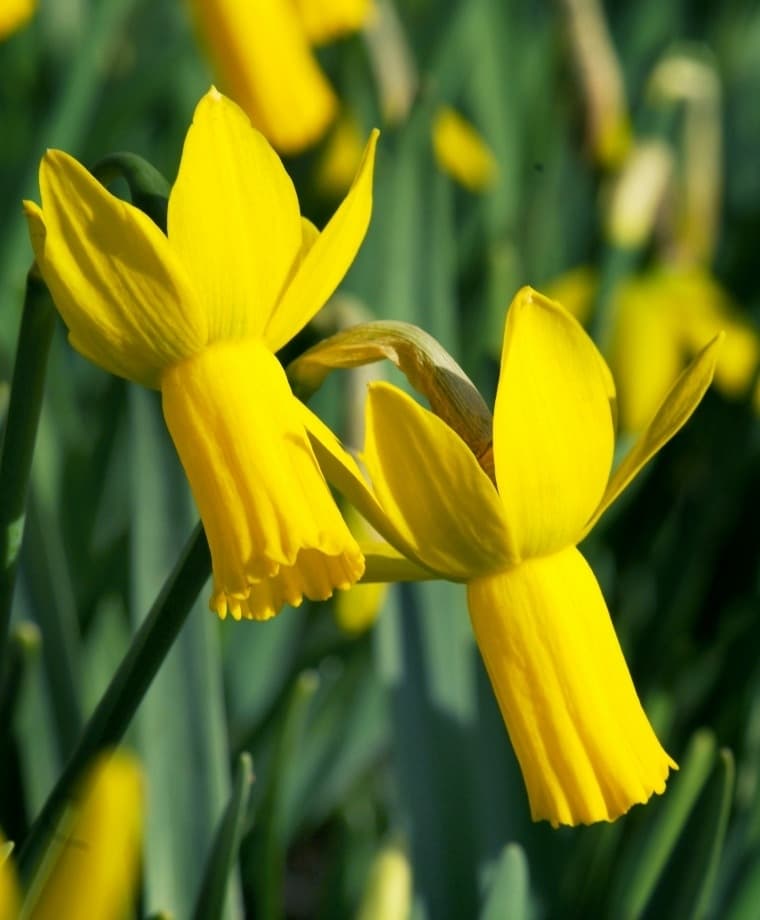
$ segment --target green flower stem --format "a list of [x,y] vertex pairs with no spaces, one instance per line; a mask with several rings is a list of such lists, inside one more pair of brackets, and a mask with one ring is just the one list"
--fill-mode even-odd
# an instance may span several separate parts
[[217,831],[208,859],[200,892],[195,907],[194,915],[195,920],[215,920],[222,917],[228,880],[236,859],[241,837],[253,780],[252,758],[245,752],[239,756],[233,792]]
[[55,323],[55,310],[46,288],[33,269],[28,276],[4,435],[0,456],[0,680],[5,668],[12,602],[23,530],[27,491],[44,389],[48,355]]
[[204,531],[199,523],[186,546],[181,557],[135,637],[127,653],[86,726],[76,747],[29,833],[19,854],[18,866],[22,879],[28,881],[32,875],[62,809],[69,799],[81,773],[99,751],[115,745],[121,740],[150,684],[178,635],[199,593],[209,576],[211,569],[210,555]]

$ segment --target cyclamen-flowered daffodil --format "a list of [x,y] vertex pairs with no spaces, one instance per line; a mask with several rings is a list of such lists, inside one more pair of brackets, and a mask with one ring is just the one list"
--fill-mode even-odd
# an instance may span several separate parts
[[143,212],[108,193],[77,161],[61,151],[48,151],[40,167],[41,206],[24,203],[37,263],[68,330],[71,343],[80,353],[111,373],[161,390],[165,419],[190,482],[209,541],[215,583],[210,605],[220,616],[266,619],[285,603],[298,604],[302,598],[323,599],[355,582],[365,569],[362,554],[341,517],[314,456],[285,374],[274,354],[309,321],[335,290],[354,258],[368,226],[376,133],[372,135],[352,188],[322,233],[300,215],[296,192],[277,155],[236,105],[212,89],[197,106],[168,206],[167,236]]
[[467,582],[468,604],[475,635],[524,777],[533,817],[556,825],[612,820],[664,790],[669,771],[676,766],[660,744],[640,704],[596,578],[576,546],[635,475],[688,419],[712,380],[718,339],[707,345],[673,387],[646,431],[612,475],[614,382],[600,354],[578,322],[558,304],[525,287],[515,298],[507,318],[493,422],[494,484],[463,440],[443,421],[400,390],[384,382],[372,385],[368,398],[363,462],[372,486],[367,485],[358,465],[323,425],[309,424],[323,470],[373,525],[413,566],[387,546],[367,550],[369,578],[440,577]]

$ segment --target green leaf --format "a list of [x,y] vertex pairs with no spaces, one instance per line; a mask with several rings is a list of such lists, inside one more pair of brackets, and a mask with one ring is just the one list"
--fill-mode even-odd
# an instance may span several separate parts
[[4,668],[13,594],[24,523],[27,490],[42,403],[49,350],[55,325],[55,311],[48,291],[36,273],[30,272],[27,281],[25,301],[18,341],[6,421],[0,453],[0,676]]
[[692,737],[680,770],[669,782],[667,792],[661,799],[648,803],[647,819],[641,833],[632,840],[620,863],[611,899],[611,909],[614,915],[623,918],[638,918],[644,912],[661,878],[710,775],[716,760],[716,744],[713,733],[702,729]]
[[225,896],[229,879],[236,860],[253,777],[252,761],[249,754],[245,753],[239,756],[233,791],[223,817],[219,825],[207,862],[206,869],[193,915],[196,920],[218,920],[222,915]]
[[529,920],[529,872],[527,858],[522,847],[517,844],[508,844],[502,851],[497,864],[493,870],[486,900],[480,914],[480,920]]

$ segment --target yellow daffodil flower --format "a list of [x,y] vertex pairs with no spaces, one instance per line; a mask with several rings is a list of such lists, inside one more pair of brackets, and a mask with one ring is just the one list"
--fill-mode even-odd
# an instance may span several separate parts
[[299,152],[319,140],[337,114],[338,104],[333,90],[314,56],[311,45],[359,28],[368,14],[371,6],[368,0],[276,0],[191,0],[191,5],[201,34],[207,42],[212,60],[226,90],[246,112],[254,124],[279,151],[290,154]]
[[432,136],[434,154],[439,167],[471,192],[482,192],[493,186],[498,176],[498,167],[494,155],[484,140],[471,123],[450,107],[444,106],[437,113],[434,119]]
[[493,423],[494,484],[461,438],[441,420],[395,387],[381,382],[370,387],[363,462],[372,484],[368,487],[358,466],[322,424],[310,427],[324,471],[383,536],[414,564],[406,562],[389,547],[368,547],[369,578],[442,577],[466,582],[472,625],[526,783],[532,815],[556,825],[612,820],[663,790],[673,761],[660,745],[639,702],[598,583],[576,546],[642,467],[688,419],[712,380],[718,339],[709,344],[681,376],[644,433],[612,475],[614,381],[600,354],[578,322],[560,305],[527,288],[517,294],[507,317]]
[[0,864],[0,920],[15,920],[20,916],[38,920],[92,920],[121,920],[134,900],[140,862],[143,806],[143,785],[140,767],[132,756],[122,751],[102,755],[92,766],[80,786],[80,794],[64,815],[52,839],[44,861],[24,901],[12,865],[12,857]]
[[4,39],[15,31],[23,26],[32,16],[36,8],[37,4],[36,0],[4,0],[0,6],[0,40]]
[[209,540],[215,584],[210,606],[222,617],[268,619],[285,603],[299,604],[303,595],[321,600],[356,581],[363,571],[363,556],[339,513],[311,449],[295,398],[274,353],[304,326],[332,294],[354,258],[368,226],[376,133],[372,137],[352,188],[322,233],[300,215],[296,192],[277,155],[236,105],[212,89],[198,104],[168,205],[168,237],[141,211],[109,194],[76,160],[59,151],[48,151],[40,167],[41,206],[24,203],[37,263],[68,329],[71,343],[80,353],[110,372],[161,390],[164,416],[190,483]]

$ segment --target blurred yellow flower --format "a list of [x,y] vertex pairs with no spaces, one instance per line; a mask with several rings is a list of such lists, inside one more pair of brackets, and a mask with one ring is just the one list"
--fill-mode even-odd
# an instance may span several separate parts
[[139,873],[144,800],[142,774],[138,763],[131,755],[119,750],[99,756],[80,783],[79,793],[61,819],[36,876],[23,904],[11,857],[4,859],[0,854],[0,920],[15,920],[19,915],[34,920],[122,920],[134,900]]
[[408,855],[398,844],[391,844],[382,848],[374,858],[357,916],[357,920],[408,920],[411,914],[412,898],[412,876]]
[[[696,266],[667,268],[663,266],[626,279],[616,290],[613,304],[615,320],[609,357],[617,384],[618,406],[621,429],[638,432],[648,423],[678,374],[706,340],[723,330],[726,334],[715,372],[715,387],[728,398],[740,398],[747,394],[760,361],[760,340],[756,331],[740,316],[727,295],[706,270]],[[571,270],[547,286],[548,292],[563,303],[582,323],[588,318],[597,288],[596,275],[591,268],[582,267]]]
[[326,195],[337,197],[343,195],[350,184],[362,157],[364,144],[362,135],[355,119],[350,114],[343,114],[336,122],[327,139],[317,165],[316,182],[320,190]]
[[517,294],[507,317],[493,425],[496,488],[461,438],[441,420],[395,387],[378,382],[369,391],[363,461],[373,486],[368,488],[355,462],[321,426],[310,428],[329,476],[391,544],[416,564],[406,577],[443,577],[466,582],[473,628],[524,776],[534,819],[548,819],[554,826],[612,820],[663,790],[673,762],[660,745],[639,702],[598,583],[576,546],[635,475],[688,419],[713,378],[717,339],[707,346],[676,383],[647,430],[612,475],[614,384],[609,370],[584,329],[560,305],[527,288]]
[[481,192],[493,186],[498,178],[498,166],[493,153],[473,125],[452,108],[445,106],[438,111],[434,119],[433,128],[433,149],[439,167],[466,188],[473,192]]
[[335,290],[354,258],[368,226],[376,132],[370,139],[354,185],[322,233],[300,215],[295,189],[276,154],[236,105],[212,89],[199,103],[184,146],[179,172],[168,203],[168,238],[142,212],[108,193],[76,160],[59,151],[48,151],[39,170],[43,206],[24,203],[37,262],[68,329],[71,343],[83,355],[110,372],[161,390],[165,419],[189,479],[209,541],[215,582],[210,606],[222,617],[268,619],[285,603],[299,604],[303,596],[325,600],[335,588],[347,588],[362,574],[362,554],[341,517],[315,459],[285,374],[274,354],[310,320]]
[[93,920],[120,920],[133,900],[139,870],[143,808],[143,786],[140,767],[131,755],[118,751],[98,758],[82,782],[81,797],[65,816],[51,845],[54,850],[47,875],[31,910],[32,920]]
[[283,153],[297,153],[319,140],[337,113],[337,100],[311,49],[311,42],[320,42],[359,28],[370,11],[369,0],[285,0],[190,0],[193,12],[225,89],[246,112],[255,126]]
[[14,920],[18,917],[21,903],[21,894],[12,858],[12,844],[6,843],[0,833],[0,920]]
[[361,29],[372,12],[372,0],[291,0],[300,19],[305,32],[310,42],[316,45],[326,43]]
[[0,41],[4,39],[15,31],[23,26],[32,16],[36,9],[37,4],[37,0],[4,0],[0,5]]

